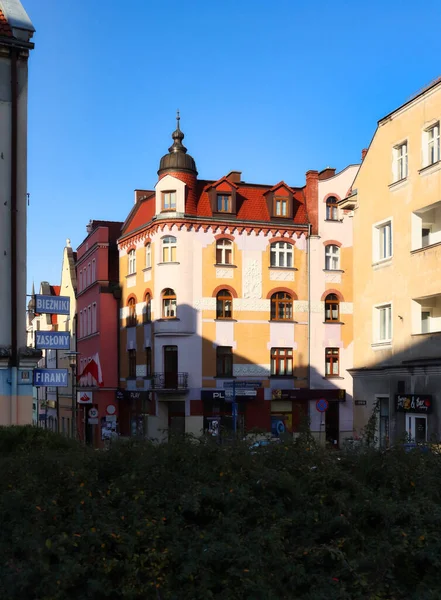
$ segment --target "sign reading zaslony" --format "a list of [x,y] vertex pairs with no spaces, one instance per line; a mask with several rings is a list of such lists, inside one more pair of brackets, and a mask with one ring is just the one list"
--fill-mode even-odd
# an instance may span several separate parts
[[424,394],[420,395],[416,394],[412,394],[408,395],[395,395],[396,412],[417,413],[422,413],[427,414],[432,412],[432,408],[433,404],[431,395]]

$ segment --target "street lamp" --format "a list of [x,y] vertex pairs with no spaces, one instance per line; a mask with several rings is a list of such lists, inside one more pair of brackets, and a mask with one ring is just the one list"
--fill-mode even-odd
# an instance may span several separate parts
[[73,439],[76,439],[76,416],[77,414],[76,405],[77,407],[75,394],[76,388],[76,376],[77,358],[80,353],[74,351],[66,352],[65,356],[69,361],[69,365],[71,368],[71,384],[72,388],[71,407],[72,414],[71,433]]

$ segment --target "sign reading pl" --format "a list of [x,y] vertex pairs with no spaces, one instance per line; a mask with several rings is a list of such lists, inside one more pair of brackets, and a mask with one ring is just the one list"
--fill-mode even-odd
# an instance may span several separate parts
[[70,349],[70,332],[60,332],[40,331],[36,331],[36,348],[39,349],[62,349],[60,350]]
[[68,387],[68,369],[34,369],[33,374],[34,378],[33,385],[37,387],[45,386],[58,387]]
[[70,315],[70,297],[61,296],[41,295],[35,294],[35,300],[36,306],[35,311],[36,313],[47,314],[51,314]]

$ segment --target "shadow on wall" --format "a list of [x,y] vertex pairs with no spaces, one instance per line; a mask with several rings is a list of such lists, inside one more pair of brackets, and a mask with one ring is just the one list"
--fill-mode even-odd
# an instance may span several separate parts
[[[312,432],[323,441],[328,440],[337,448],[343,437],[353,436],[352,413],[352,397],[343,393],[333,381],[317,375],[316,380],[323,380],[323,388],[315,390],[309,390],[309,376],[317,374],[308,370],[307,324],[296,323],[291,320],[270,320],[270,305],[268,300],[268,314],[251,322],[242,320],[233,298],[217,300],[202,310],[186,304],[172,303],[168,301],[161,309],[162,318],[155,319],[151,308],[146,304],[142,305],[142,313],[128,315],[125,324],[121,329],[121,375],[127,390],[152,392],[146,416],[142,414],[142,407],[129,411],[121,408],[121,429],[123,435],[139,434],[161,439],[172,433],[191,433],[197,435],[207,431],[215,435],[218,430],[233,431],[235,424],[239,432],[262,431],[278,436],[282,433],[297,433],[309,416]],[[317,411],[316,400],[325,399],[328,409],[325,414]],[[236,415],[233,393],[237,404]]]

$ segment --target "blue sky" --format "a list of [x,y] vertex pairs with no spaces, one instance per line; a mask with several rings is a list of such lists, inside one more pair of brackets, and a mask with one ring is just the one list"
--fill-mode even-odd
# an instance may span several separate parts
[[283,179],[292,185],[303,185],[305,171],[332,166],[339,170],[360,160],[361,149],[369,145],[377,120],[407,100],[411,95],[440,74],[440,49],[435,24],[441,22],[440,0],[390,2],[375,0],[369,2],[285,0],[160,1],[154,0],[21,0],[36,27],[35,48],[30,58],[28,189],[32,197],[28,215],[28,287],[43,280],[60,284],[62,252],[67,237],[75,249],[86,235],[85,226],[90,219],[124,220],[132,206],[134,188],[151,188],[156,184],[159,159],[169,148],[177,107],[181,112],[181,127],[186,135],[184,143],[196,161],[200,178],[217,179],[233,169],[241,170],[244,181],[273,184]]

